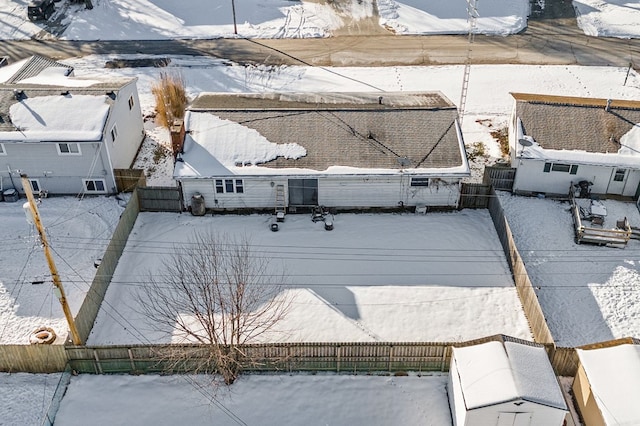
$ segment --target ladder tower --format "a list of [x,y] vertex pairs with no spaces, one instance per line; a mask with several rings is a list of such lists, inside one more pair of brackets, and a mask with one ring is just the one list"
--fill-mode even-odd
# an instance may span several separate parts
[[468,89],[471,64],[472,47],[474,42],[477,25],[478,12],[477,9],[477,0],[467,0],[467,4],[468,22],[469,26],[468,31],[468,47],[464,70],[463,80],[460,99],[458,107],[459,121],[461,127],[464,117],[465,109]]

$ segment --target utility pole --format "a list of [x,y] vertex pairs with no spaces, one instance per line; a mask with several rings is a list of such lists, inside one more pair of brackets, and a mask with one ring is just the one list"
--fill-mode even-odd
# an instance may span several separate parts
[[231,0],[232,7],[233,21],[234,30],[234,34],[238,35],[237,30],[236,14],[235,7],[235,0]]
[[58,298],[62,307],[65,317],[69,326],[73,343],[78,346],[83,345],[70,309],[68,305],[65,293],[53,258],[49,246],[44,227],[43,227],[33,195],[30,183],[26,174],[21,174],[22,185],[26,195],[33,220],[40,237],[44,250],[45,255],[52,277],[55,288],[54,292]]

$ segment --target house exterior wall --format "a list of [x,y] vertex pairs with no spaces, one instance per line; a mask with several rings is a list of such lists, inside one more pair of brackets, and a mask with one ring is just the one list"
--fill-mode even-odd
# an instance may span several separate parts
[[[582,180],[587,180],[593,183],[590,191],[595,194],[610,194],[615,192],[610,189],[610,183],[617,167],[604,165],[588,165],[563,161],[559,162],[554,162],[550,160],[528,159],[516,159],[513,165],[517,170],[512,191],[519,193],[543,192],[549,194],[568,194],[571,182],[576,183]],[[628,175],[621,195],[625,196],[634,197],[640,183],[640,170],[628,170]],[[546,163],[559,163],[577,167],[576,173],[551,171],[544,172]]]
[[[83,179],[104,179],[107,190],[115,187],[112,170],[110,170],[106,152],[101,141],[94,142],[77,142],[80,149],[80,155],[61,155],[58,150],[57,143],[51,142],[23,143],[15,143],[7,142],[3,143],[5,155],[0,155],[0,176],[3,188],[15,187],[19,192],[23,193],[20,177],[16,170],[26,174],[31,179],[38,179],[41,189],[53,194],[77,194],[83,191]],[[13,184],[8,170],[12,170]]]
[[587,426],[607,426],[594,398],[586,373],[582,365],[579,365],[572,387],[577,407],[586,425]]
[[468,410],[466,416],[466,422],[464,426],[501,426],[506,423],[500,423],[501,413],[526,413],[531,415],[528,424],[523,418],[522,423],[515,422],[515,425],[507,422],[508,426],[562,426],[566,415],[564,410],[526,401],[517,401],[504,403]]
[[[126,169],[131,167],[144,136],[143,122],[135,79],[123,87],[118,91],[116,101],[110,111],[104,131],[103,138],[108,149],[111,162],[111,169],[116,168],[122,168]],[[117,135],[115,143],[111,136],[111,131],[114,125],[117,127]],[[133,106],[129,108],[129,99],[133,98]]]
[[223,176],[217,179],[241,179],[243,183],[243,193],[216,193],[215,178],[207,179],[180,179],[186,207],[190,205],[191,197],[197,192],[204,196],[206,208],[213,209],[275,208],[276,185],[283,185],[285,190],[285,200],[288,207],[288,179],[304,178],[309,179],[318,179],[318,205],[347,209],[352,208],[392,208],[417,205],[447,207],[457,207],[460,194],[459,178],[440,179],[435,177],[429,180],[429,186],[411,186],[411,177],[406,175],[402,176],[322,176],[318,175],[294,176]]

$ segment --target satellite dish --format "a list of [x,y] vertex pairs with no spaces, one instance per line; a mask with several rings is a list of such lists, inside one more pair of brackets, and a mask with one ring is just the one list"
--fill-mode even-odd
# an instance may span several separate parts
[[532,146],[532,141],[528,139],[524,139],[524,138],[522,139],[518,139],[518,142],[521,146],[526,147]]

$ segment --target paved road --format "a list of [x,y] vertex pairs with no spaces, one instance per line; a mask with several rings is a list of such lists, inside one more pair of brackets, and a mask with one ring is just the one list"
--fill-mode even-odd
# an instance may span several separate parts
[[464,64],[469,56],[472,64],[565,64],[619,66],[633,65],[640,69],[640,40],[586,37],[577,26],[569,0],[548,0],[545,12],[531,15],[527,29],[520,34],[508,36],[476,36],[472,45],[465,35],[397,36],[381,31],[367,31],[368,26],[359,29],[359,34],[342,31],[336,37],[315,39],[252,39],[178,40],[154,41],[74,41],[50,40],[0,41],[0,56],[8,55],[13,61],[35,54],[61,59],[92,54],[126,54],[205,55],[233,60],[240,63],[291,64],[304,64],[318,66],[375,66]]

